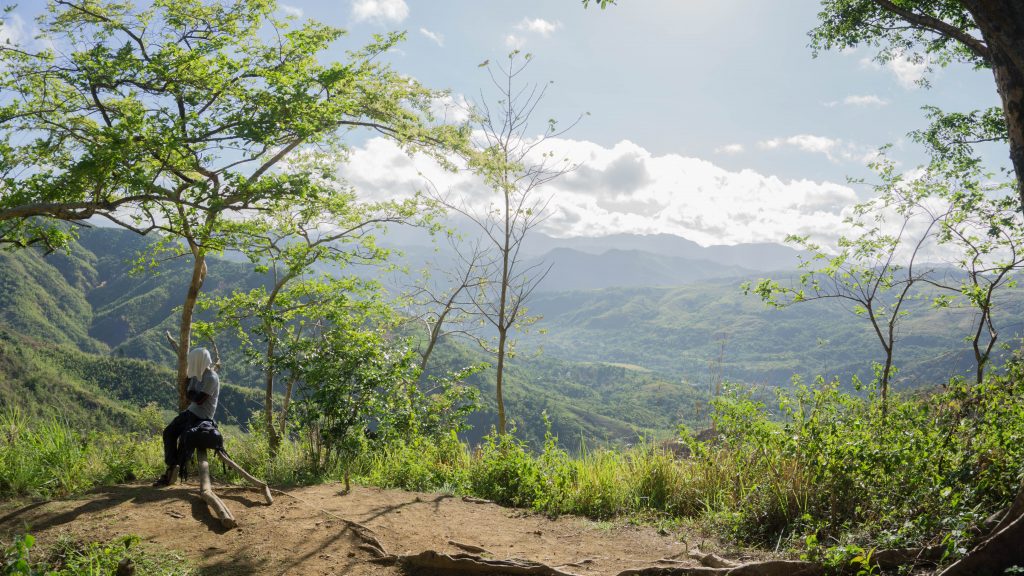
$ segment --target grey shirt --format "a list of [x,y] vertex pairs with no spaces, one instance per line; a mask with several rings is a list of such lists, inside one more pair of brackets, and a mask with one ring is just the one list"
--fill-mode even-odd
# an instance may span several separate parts
[[214,415],[217,407],[219,392],[219,378],[216,373],[208,368],[203,374],[201,381],[196,382],[192,388],[204,393],[209,396],[201,405],[194,402],[190,403],[187,409],[199,418],[213,420]]

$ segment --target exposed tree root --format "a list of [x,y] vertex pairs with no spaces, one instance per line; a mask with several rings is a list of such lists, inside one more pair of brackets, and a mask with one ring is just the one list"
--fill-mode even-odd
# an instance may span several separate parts
[[714,554],[703,554],[698,551],[690,552],[690,558],[699,562],[702,566],[714,568],[735,568],[741,564],[720,557]]
[[904,566],[915,566],[923,564],[936,564],[946,552],[946,546],[932,546],[926,548],[892,549],[876,551],[871,557],[871,564],[883,570],[888,570]]
[[431,574],[488,575],[486,576],[501,575],[568,576],[576,576],[571,573],[561,571],[546,565],[522,560],[491,560],[468,554],[446,555],[432,550],[428,550],[415,555],[401,556],[397,557],[397,564],[413,574],[421,572]]
[[695,567],[653,567],[633,569],[620,572],[618,576],[817,576],[823,573],[823,567],[816,563],[800,561],[770,560],[726,567],[711,567],[707,566]]
[[224,528],[229,529],[233,528],[237,526],[237,522],[230,511],[220,498],[213,491],[209,473],[209,465],[208,461],[207,450],[203,449],[198,451],[200,480],[200,496],[207,504],[213,514],[219,521]]
[[486,549],[475,545],[461,543],[453,540],[448,540],[448,544],[456,547],[468,553],[493,555],[493,553]]
[[1007,568],[1015,565],[1024,566],[1024,514],[1008,522],[1004,521],[999,524],[1003,527],[974,548],[965,556],[941,572],[940,576],[969,576],[1000,575],[1004,574]]

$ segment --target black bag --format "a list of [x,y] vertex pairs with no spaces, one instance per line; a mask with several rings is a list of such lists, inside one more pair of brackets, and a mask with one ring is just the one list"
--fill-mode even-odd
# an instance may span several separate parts
[[211,420],[201,420],[198,424],[184,432],[179,439],[178,461],[179,471],[179,477],[183,480],[187,478],[188,472],[187,465],[195,449],[210,449],[218,451],[224,451],[223,437],[217,428],[216,423]]
[[216,425],[212,420],[203,420],[197,425],[184,433],[183,438],[186,451],[190,453],[196,449],[209,449],[220,451],[224,449],[223,438]]

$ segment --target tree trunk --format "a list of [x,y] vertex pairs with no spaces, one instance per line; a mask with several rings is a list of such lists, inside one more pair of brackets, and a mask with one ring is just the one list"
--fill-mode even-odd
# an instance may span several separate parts
[[882,412],[883,418],[887,415],[888,401],[888,394],[889,382],[892,365],[893,352],[892,352],[891,348],[886,350],[887,356],[882,375],[881,386],[881,392]]
[[264,407],[265,427],[268,440],[270,458],[273,459],[277,452],[279,445],[279,439],[274,428],[273,417],[273,394],[274,376],[273,361],[275,350],[275,338],[269,334],[267,348],[267,366],[265,378],[265,398]]
[[[990,51],[989,59],[1003,107],[1009,141],[1010,157],[1017,179],[1020,208],[1024,212],[1024,4],[1018,0],[964,0],[964,4],[971,13]],[[1012,565],[1024,565],[1024,505],[1024,483],[1019,488],[1014,503],[1000,524],[984,542],[943,572],[943,576],[992,573],[1001,574]]]
[[283,399],[278,438],[279,440],[285,438],[287,433],[287,412],[289,407],[290,399],[295,381],[295,378],[290,378],[286,385],[285,395]]
[[503,399],[503,374],[505,355],[507,329],[503,329],[499,331],[499,339],[497,365],[496,391],[498,414],[498,432],[503,435],[507,432],[505,411]]
[[965,0],[964,4],[971,13],[990,52],[989,62],[992,68],[998,92],[1001,98],[1008,131],[1011,161],[1017,177],[1022,210],[1024,210],[1024,4],[1017,0]]
[[194,308],[207,273],[207,268],[204,249],[194,246],[192,250],[194,257],[193,270],[186,298],[183,306],[180,325],[177,354],[177,376],[179,403],[179,411],[185,409],[189,403],[186,394],[188,381],[187,370],[187,358],[190,347],[190,335]]

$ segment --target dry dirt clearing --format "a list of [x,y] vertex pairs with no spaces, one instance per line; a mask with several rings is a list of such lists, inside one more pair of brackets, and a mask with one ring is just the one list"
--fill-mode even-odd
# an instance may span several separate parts
[[680,536],[648,527],[594,522],[574,517],[553,518],[487,503],[468,502],[454,496],[357,487],[343,496],[337,483],[288,490],[298,499],[276,492],[274,505],[266,506],[256,491],[222,486],[216,489],[238,520],[238,528],[225,530],[213,518],[193,485],[159,489],[134,484],[101,488],[74,499],[28,504],[14,509],[10,504],[0,509],[0,537],[9,542],[14,533],[32,532],[44,547],[64,532],[84,541],[106,540],[131,533],[161,548],[185,552],[205,574],[399,575],[399,567],[375,564],[373,554],[351,523],[365,526],[389,554],[410,555],[430,550],[445,554],[472,553],[486,559],[524,559],[578,575],[613,575],[630,568],[689,565],[688,554],[702,545],[710,549],[711,544],[691,537],[687,545]]

